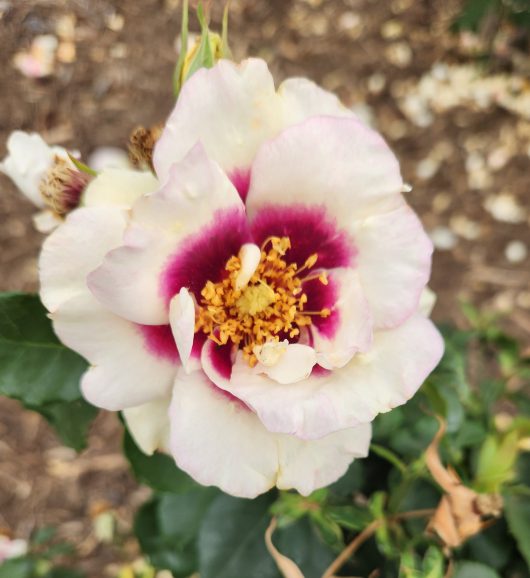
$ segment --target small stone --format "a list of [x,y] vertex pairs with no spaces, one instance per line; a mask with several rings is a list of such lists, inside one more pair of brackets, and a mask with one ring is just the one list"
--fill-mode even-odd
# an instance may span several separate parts
[[457,245],[458,241],[457,237],[450,229],[446,227],[441,226],[435,228],[431,231],[429,235],[436,249],[443,251],[451,250]]
[[398,140],[406,136],[408,131],[407,123],[400,119],[393,119],[388,125],[384,127],[386,133],[391,140]]
[[388,61],[392,64],[400,68],[405,68],[410,65],[413,55],[411,47],[405,42],[395,42],[387,47],[385,54]]
[[381,93],[384,89],[386,85],[386,78],[383,74],[379,73],[375,73],[369,77],[368,82],[368,88],[369,92],[376,95]]
[[451,204],[451,196],[447,193],[437,193],[433,200],[432,207],[434,212],[439,214],[443,212],[449,208]]
[[416,176],[420,179],[425,180],[429,180],[436,174],[440,167],[440,163],[434,159],[429,157],[419,162],[416,168]]
[[503,147],[501,147],[492,151],[488,156],[488,165],[492,170],[496,171],[502,169],[506,165],[510,158],[510,155],[507,149]]
[[110,48],[109,53],[112,58],[121,59],[126,58],[128,53],[128,49],[126,44],[124,43],[116,43]]
[[76,58],[76,46],[74,42],[68,41],[64,41],[59,44],[57,52],[57,60],[62,63],[69,64],[75,62]]
[[463,215],[456,215],[450,219],[450,228],[458,235],[463,238],[467,240],[475,240],[479,238],[481,234],[481,228],[479,224],[469,219]]
[[486,210],[492,215],[495,220],[508,223],[519,223],[524,221],[526,217],[525,210],[518,204],[516,199],[510,193],[500,193],[502,194],[488,196],[484,204]]
[[526,259],[528,252],[526,245],[522,241],[514,240],[509,243],[506,247],[504,253],[507,260],[511,263],[521,263]]
[[111,30],[117,32],[122,30],[125,21],[123,16],[117,13],[111,13],[106,19],[106,26]]
[[31,78],[42,78],[50,76],[54,73],[56,54],[58,43],[57,37],[53,35],[40,35],[34,38],[29,51],[25,51],[15,54],[13,62],[15,67],[25,76]]
[[395,40],[403,35],[403,27],[401,23],[397,20],[389,20],[383,24],[381,30],[381,34],[384,39],[391,40]]
[[360,16],[358,13],[350,11],[342,13],[338,20],[338,26],[340,30],[347,31],[351,31],[361,26],[362,21]]

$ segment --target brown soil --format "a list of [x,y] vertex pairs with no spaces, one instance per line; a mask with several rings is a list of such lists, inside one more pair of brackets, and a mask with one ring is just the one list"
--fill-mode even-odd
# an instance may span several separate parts
[[[497,107],[482,111],[460,108],[437,116],[428,128],[419,128],[405,118],[394,100],[406,82],[414,83],[438,61],[453,62],[463,59],[448,28],[458,3],[441,0],[232,0],[230,36],[236,56],[255,55],[267,59],[278,81],[288,76],[304,75],[337,92],[348,106],[368,104],[379,127],[401,160],[405,180],[414,186],[409,198],[429,230],[465,217],[480,225],[480,238],[471,241],[459,237],[455,249],[435,252],[432,286],[439,296],[434,316],[439,320],[463,323],[458,299],[465,299],[493,311],[504,311],[504,325],[527,341],[530,330],[529,257],[514,266],[503,253],[508,242],[516,239],[530,245],[527,222],[515,224],[496,221],[482,206],[487,195],[509,191],[524,208],[529,202],[527,142],[515,142],[511,156],[501,170],[491,171],[491,183],[481,190],[470,190],[465,163],[470,141],[487,154],[493,150],[502,131],[516,125],[529,134],[528,123]],[[177,0],[14,0],[0,3],[0,50],[4,61],[0,71],[0,159],[4,155],[6,138],[14,128],[40,132],[50,142],[80,149],[85,155],[100,145],[124,146],[131,130],[138,124],[149,126],[165,118],[172,106],[171,74],[175,59],[174,41],[179,28],[180,10]],[[89,449],[76,459],[60,445],[45,423],[37,415],[21,410],[14,401],[0,400],[0,525],[25,538],[34,526],[53,523],[79,547],[78,566],[94,577],[104,576],[108,564],[135,556],[134,544],[100,545],[93,534],[90,513],[107,506],[115,511],[125,533],[133,511],[144,492],[136,488],[119,453],[120,426],[113,415],[101,415],[92,429]],[[42,238],[32,227],[33,207],[17,193],[10,182],[0,175],[0,290],[36,291],[36,258]],[[76,58],[72,64],[59,64],[52,78],[39,81],[25,77],[11,65],[14,53],[27,48],[35,34],[54,33],[58,18],[68,14],[76,16]],[[450,150],[439,171],[427,181],[416,177],[417,163],[428,157],[439,143],[447,143]],[[411,62],[397,66],[389,54],[399,42],[411,48]],[[382,27],[392,19],[403,27],[399,38],[389,40]],[[385,76],[385,87],[377,94],[369,90],[369,80],[375,72]],[[213,6],[213,21],[219,21],[219,6]]]

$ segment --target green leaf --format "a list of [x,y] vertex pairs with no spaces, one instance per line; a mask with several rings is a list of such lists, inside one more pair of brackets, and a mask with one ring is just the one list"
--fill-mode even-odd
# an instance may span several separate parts
[[135,524],[135,531],[144,553],[148,555],[152,564],[157,568],[170,570],[176,578],[189,576],[198,569],[198,559],[196,541],[197,535],[205,513],[213,499],[218,495],[218,489],[198,487],[183,494],[160,494],[141,508],[136,517]]
[[0,394],[20,400],[25,405],[34,409],[45,403],[76,400],[80,398],[79,382],[87,364],[81,357],[61,344],[55,335],[45,309],[36,295],[10,293],[0,294]]
[[[499,0],[468,0],[454,25],[459,29],[469,29],[477,32],[481,23],[490,12],[495,11],[500,11],[502,7]],[[468,310],[471,310],[471,306],[467,305]]]
[[507,526],[504,520],[498,520],[494,525],[473,537],[466,543],[465,548],[466,552],[462,557],[475,560],[479,560],[483,563],[496,570],[501,571],[513,558],[515,546],[514,542],[507,530]]
[[34,562],[29,557],[21,557],[8,560],[0,565],[0,578],[33,578],[33,573],[35,566]]
[[363,460],[355,460],[350,466],[346,473],[337,481],[328,487],[328,490],[331,496],[335,498],[343,498],[350,497],[361,489],[364,479]]
[[52,540],[55,537],[57,529],[51,526],[44,526],[39,528],[32,534],[31,539],[31,544],[37,546],[41,546]]
[[425,578],[443,578],[444,574],[444,558],[443,554],[439,548],[434,546],[430,546],[425,554],[423,561],[423,571],[422,576]]
[[29,409],[33,409],[42,414],[53,427],[65,445],[73,448],[77,451],[80,451],[86,447],[86,440],[89,427],[92,421],[98,413],[98,409],[84,401],[82,398],[71,402],[59,402],[51,403],[37,407],[28,406]]
[[308,519],[303,519],[282,529],[277,530],[273,537],[273,541],[280,552],[294,561],[300,568],[305,578],[320,578],[325,570],[336,556],[333,552],[323,541],[318,533]]
[[85,574],[76,570],[68,568],[56,567],[58,568],[53,568],[45,574],[43,578],[85,578]]
[[501,578],[497,572],[491,568],[480,563],[467,561],[457,563],[452,578]]
[[138,448],[129,432],[126,430],[124,436],[124,452],[131,465],[134,474],[139,482],[147,485],[156,490],[161,492],[182,493],[199,486],[192,478],[178,468],[172,458],[166,454],[156,453],[151,456],[146,455]]
[[526,562],[530,570],[530,497],[527,495],[512,494],[504,494],[504,511],[510,532],[515,538],[519,550]]
[[519,440],[517,431],[512,431],[501,438],[496,434],[491,434],[487,437],[480,450],[474,487],[480,492],[495,493],[499,493],[503,484],[513,479],[516,475],[515,466],[519,450],[518,445]]
[[324,542],[333,549],[341,549],[344,547],[344,543],[342,531],[340,525],[324,511],[310,511],[309,514],[311,520],[318,530]]
[[329,506],[325,509],[328,516],[342,527],[348,530],[359,531],[363,530],[367,525],[373,521],[373,516],[368,509],[353,505],[345,505],[341,506]]
[[270,493],[251,501],[223,495],[216,498],[204,519],[199,535],[199,573],[202,578],[279,578],[279,573],[272,558],[266,550],[264,539],[264,534],[270,522],[269,509],[274,498],[274,494]]
[[98,173],[87,165],[69,153],[67,153],[70,160],[79,171],[87,174],[91,176],[97,176]]

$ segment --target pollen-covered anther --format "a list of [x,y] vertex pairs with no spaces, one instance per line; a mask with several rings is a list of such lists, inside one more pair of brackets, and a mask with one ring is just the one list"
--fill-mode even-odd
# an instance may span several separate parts
[[56,156],[53,164],[41,180],[40,187],[40,192],[45,202],[52,210],[57,215],[61,217],[76,208],[79,204],[83,192],[91,178],[91,176],[80,171],[72,165],[70,161],[60,156]]
[[302,278],[298,274],[313,267],[317,263],[318,253],[311,255],[300,268],[294,263],[288,263],[283,258],[292,245],[288,237],[270,237],[262,244],[259,262],[248,282],[242,287],[241,278],[242,270],[246,268],[244,261],[245,253],[231,257],[225,267],[228,277],[216,283],[208,281],[202,290],[196,321],[195,332],[201,331],[220,346],[229,342],[241,348],[250,365],[254,366],[258,361],[256,354],[265,344],[278,342],[288,336],[291,340],[300,335],[300,327],[312,325],[312,317],[317,316],[327,317],[332,312],[327,308],[320,311],[304,311],[308,298],[303,289],[303,283],[310,278],[319,279],[323,284],[327,284],[327,276],[322,272]]

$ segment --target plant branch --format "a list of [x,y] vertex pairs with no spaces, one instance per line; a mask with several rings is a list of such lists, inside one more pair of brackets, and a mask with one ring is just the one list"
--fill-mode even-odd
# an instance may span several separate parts
[[422,509],[401,513],[390,517],[375,520],[371,523],[348,545],[330,565],[323,574],[321,578],[332,578],[342,567],[358,549],[361,545],[369,539],[384,523],[431,516],[435,513],[435,509]]

